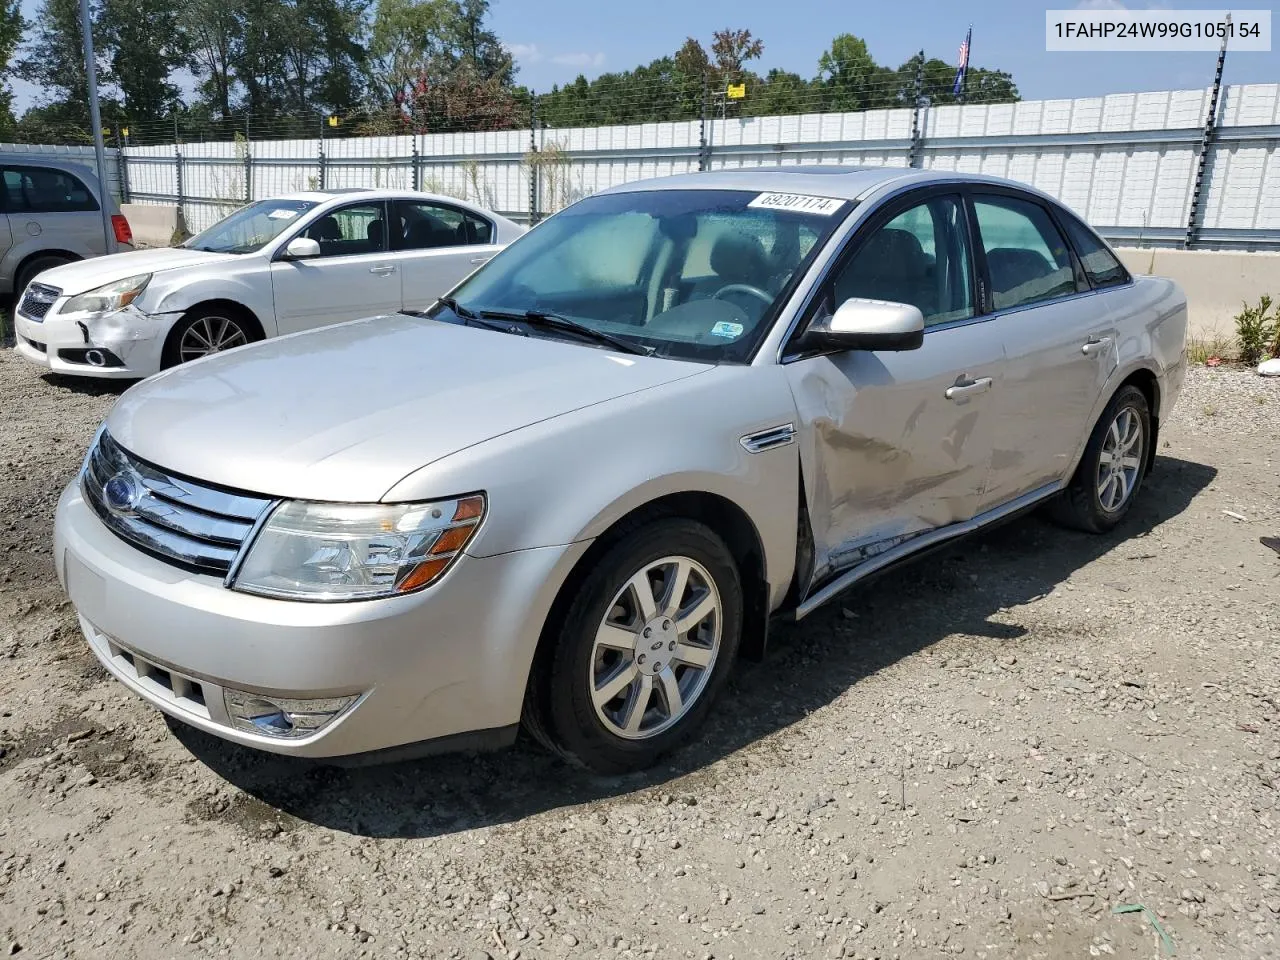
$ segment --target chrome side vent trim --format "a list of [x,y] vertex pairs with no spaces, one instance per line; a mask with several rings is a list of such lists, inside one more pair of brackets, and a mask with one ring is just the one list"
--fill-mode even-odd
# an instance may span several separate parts
[[747,435],[740,438],[741,445],[750,453],[760,453],[790,444],[795,441],[796,431],[794,423],[790,423]]

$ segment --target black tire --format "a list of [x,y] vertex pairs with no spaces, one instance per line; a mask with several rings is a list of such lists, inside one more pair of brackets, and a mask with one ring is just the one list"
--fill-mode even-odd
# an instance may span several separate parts
[[[547,636],[534,667],[526,697],[524,723],[527,731],[545,746],[573,764],[607,776],[645,770],[696,733],[724,685],[736,658],[742,632],[743,594],[740,573],[727,545],[708,527],[693,520],[676,518],[655,521],[640,527],[606,550],[571,589],[574,595],[564,607],[560,623],[548,623]],[[631,578],[649,565],[669,557],[683,557],[697,562],[710,577],[720,598],[720,638],[715,658],[696,698],[671,726],[644,739],[627,739],[610,730],[598,714],[589,691],[595,680],[595,636],[616,598]]]
[[28,285],[37,275],[46,270],[73,262],[75,258],[54,254],[38,256],[23,265],[16,275],[14,294],[15,298],[20,298]]
[[162,353],[162,369],[167,369],[196,358],[189,355],[184,356],[183,340],[197,327],[212,334],[213,330],[223,331],[222,323],[226,322],[225,335],[232,336],[236,330],[243,339],[231,345],[236,346],[254,342],[263,338],[259,325],[245,310],[231,305],[211,304],[192,308],[174,326],[167,337]]
[[[1115,528],[1125,517],[1139,493],[1147,471],[1152,436],[1150,408],[1146,397],[1136,386],[1126,385],[1116,393],[1095,426],[1076,471],[1068,487],[1050,506],[1050,515],[1060,524],[1075,529],[1100,534]],[[1099,490],[1103,456],[1111,428],[1126,410],[1136,417],[1141,431],[1136,454],[1138,461],[1131,488],[1121,503],[1111,508],[1103,502]]]

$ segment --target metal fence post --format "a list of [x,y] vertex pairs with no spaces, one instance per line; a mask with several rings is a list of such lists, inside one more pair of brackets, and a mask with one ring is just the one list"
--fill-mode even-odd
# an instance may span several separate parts
[[117,129],[116,134],[117,164],[117,174],[121,199],[121,203],[130,203],[130,194],[128,178],[128,166],[120,131]]
[[185,198],[184,187],[184,165],[182,153],[179,144],[175,142],[175,160],[176,182],[177,201],[178,211],[180,221],[184,219]]
[[421,188],[421,156],[418,147],[418,136],[415,134],[411,153],[412,189],[418,192]]
[[320,118],[320,134],[318,154],[318,189],[322,190],[326,189],[326,158],[324,146],[324,117]]
[[709,93],[709,77],[705,73],[703,79],[700,115],[700,137],[698,157],[699,171],[704,172],[710,169],[710,144],[708,138]]
[[[1183,249],[1190,249],[1197,240],[1202,224],[1202,199],[1205,185],[1204,181],[1217,130],[1217,115],[1228,40],[1224,34],[1217,61],[1212,93],[1199,148],[1199,155],[1192,187],[1187,227],[1183,245]],[[1228,25],[1231,19],[1229,13],[1226,18]]]
[[253,199],[253,161],[250,136],[250,116],[246,113],[245,124],[245,156],[244,160],[245,170],[245,203],[251,203]]
[[531,226],[539,222],[539,192],[540,166],[538,160],[536,94],[531,92],[530,101],[530,150],[529,217]]
[[911,141],[908,158],[908,167],[917,168],[922,165],[923,157],[923,82],[925,54],[921,49],[914,78],[912,108],[912,126]]

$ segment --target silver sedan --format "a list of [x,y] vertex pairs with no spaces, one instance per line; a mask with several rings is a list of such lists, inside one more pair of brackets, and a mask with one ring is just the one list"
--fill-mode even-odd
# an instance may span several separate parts
[[249,747],[309,757],[391,756],[509,743],[520,724],[569,760],[609,774],[643,768],[691,736],[709,716],[737,657],[761,655],[771,618],[805,616],[853,584],[918,553],[1045,503],[1064,524],[1099,533],[1120,525],[1142,486],[1185,373],[1186,300],[1172,281],[1130,275],[1103,241],[1076,216],[1040,192],[994,179],[915,170],[788,167],[684,176],[627,185],[584,199],[527,233],[437,303],[235,350],[165,372],[122,395],[57,507],[55,562],[93,652],[121,682],[176,719]]

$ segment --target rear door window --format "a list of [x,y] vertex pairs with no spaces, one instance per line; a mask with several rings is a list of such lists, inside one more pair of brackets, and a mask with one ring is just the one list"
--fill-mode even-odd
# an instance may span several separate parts
[[1007,195],[974,195],[974,208],[988,267],[996,310],[1009,309],[1053,299],[1078,292],[1070,252],[1065,239],[1054,224],[1047,210],[1038,203]]
[[86,186],[79,178],[68,172],[49,168],[30,166],[5,166],[0,172],[4,191],[0,199],[0,209],[10,213],[44,213],[91,212],[99,210],[98,203]]
[[1062,213],[1060,218],[1068,237],[1073,245],[1091,285],[1095,288],[1109,287],[1127,282],[1129,278],[1128,272],[1118,259],[1090,229],[1070,215]]

